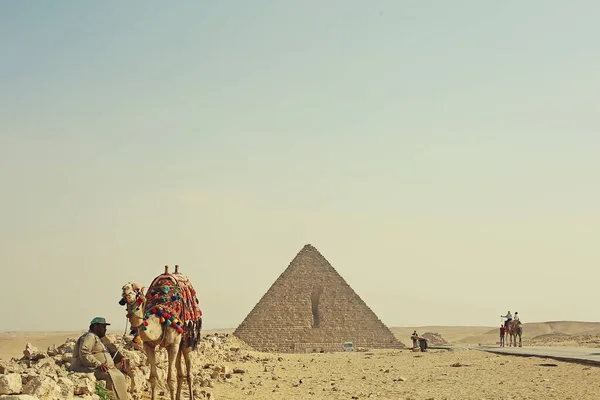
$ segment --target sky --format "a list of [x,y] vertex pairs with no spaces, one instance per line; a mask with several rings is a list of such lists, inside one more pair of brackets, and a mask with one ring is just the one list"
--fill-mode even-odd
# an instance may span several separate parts
[[1,331],[58,331],[86,329],[93,316],[105,316],[116,330],[125,326],[125,310],[118,304],[122,285],[131,281],[146,286],[169,265],[178,264],[197,290],[206,329],[236,328],[304,245],[313,244],[385,324],[391,327],[433,325],[497,325],[507,310],[520,312],[522,322],[565,320],[598,321],[600,209],[600,53],[600,1],[447,1],[353,0],[305,1],[85,2],[65,0],[60,2],[5,2],[0,5],[0,270],[3,278]]

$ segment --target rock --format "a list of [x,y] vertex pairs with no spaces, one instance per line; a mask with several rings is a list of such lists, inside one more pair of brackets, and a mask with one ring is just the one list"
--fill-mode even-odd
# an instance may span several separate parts
[[57,353],[60,354],[71,354],[73,353],[76,342],[76,340],[74,339],[68,339],[64,344],[60,345],[57,349]]
[[35,377],[26,384],[23,388],[23,394],[28,394],[36,397],[42,400],[52,400],[61,399],[61,389],[56,382],[52,379],[48,377]]
[[21,365],[11,361],[8,362],[3,360],[0,360],[0,374],[18,373],[22,373],[23,372],[23,368]]
[[21,374],[11,373],[4,375],[0,376],[0,395],[20,394],[23,386],[22,381]]
[[25,350],[23,352],[24,356],[23,359],[35,361],[45,357],[47,356],[43,353],[42,353],[35,347],[30,343],[27,343],[26,346]]
[[74,383],[69,379],[64,377],[60,377],[57,381],[57,385],[58,385],[61,391],[61,397],[60,395],[61,400],[66,400],[73,399],[74,395]]
[[95,387],[96,379],[93,373],[76,373],[69,376],[74,385],[73,392],[76,395],[90,395],[95,394]]
[[94,395],[90,395],[80,396],[76,397],[76,399],[80,400],[100,400],[100,397],[96,394],[92,394]]
[[441,335],[441,334],[433,332],[427,332],[422,335],[421,336],[425,339],[426,339],[429,345],[438,346],[446,346],[451,344],[445,340]]
[[0,395],[0,400],[40,400],[36,397],[31,395],[24,394],[21,394],[19,395]]
[[48,356],[52,356],[51,357],[55,356],[59,354],[57,349],[56,345],[52,345],[48,347],[47,352]]
[[39,377],[39,376],[35,371],[31,370],[26,373],[21,375],[23,385],[27,384],[30,381],[35,377]]
[[129,388],[130,393],[141,393],[145,391],[149,388],[148,380],[145,375],[143,371],[139,369],[131,370],[131,373],[127,375],[131,379],[130,383]]

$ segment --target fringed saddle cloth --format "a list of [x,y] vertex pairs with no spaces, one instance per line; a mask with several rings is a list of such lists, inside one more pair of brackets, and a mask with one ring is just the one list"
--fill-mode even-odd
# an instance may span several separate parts
[[174,327],[178,333],[183,334],[183,339],[186,345],[195,349],[200,339],[200,335],[202,323],[202,312],[199,307],[199,302],[196,296],[196,292],[192,286],[189,280],[185,275],[178,273],[165,273],[155,278],[148,289],[146,295],[146,309],[145,319],[154,314],[160,317],[161,323]]

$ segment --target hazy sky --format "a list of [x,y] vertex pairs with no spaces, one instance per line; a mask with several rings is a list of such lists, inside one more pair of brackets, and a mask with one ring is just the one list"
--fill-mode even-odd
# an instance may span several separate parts
[[146,286],[168,265],[179,264],[198,290],[206,328],[236,328],[305,243],[314,244],[387,326],[442,325],[498,325],[506,310],[519,311],[525,322],[556,320],[599,321],[600,239],[600,1],[360,1],[356,0],[296,1],[62,2],[3,2],[0,6],[0,263],[3,282],[1,330],[84,330],[93,316],[101,315],[123,328],[126,314],[118,304],[122,284],[132,280]]

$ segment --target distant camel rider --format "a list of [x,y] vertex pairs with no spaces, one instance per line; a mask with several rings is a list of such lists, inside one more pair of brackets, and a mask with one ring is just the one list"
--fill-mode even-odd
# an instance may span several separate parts
[[511,321],[513,319],[512,315],[510,311],[508,311],[506,316],[501,316],[502,318],[506,318],[506,321],[504,322],[504,326],[507,327],[510,320]]
[[515,312],[514,319],[516,321],[520,321],[519,317],[518,312]]

